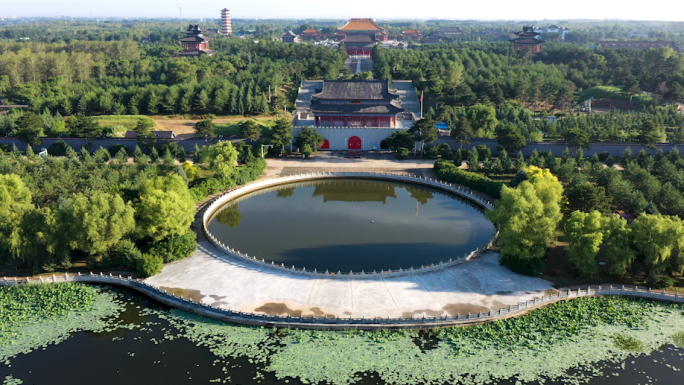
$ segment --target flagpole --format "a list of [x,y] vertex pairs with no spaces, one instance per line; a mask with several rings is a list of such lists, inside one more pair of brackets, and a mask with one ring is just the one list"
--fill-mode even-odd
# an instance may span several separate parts
[[420,107],[420,116],[422,119],[423,115],[423,96],[424,91],[422,90],[421,90]]

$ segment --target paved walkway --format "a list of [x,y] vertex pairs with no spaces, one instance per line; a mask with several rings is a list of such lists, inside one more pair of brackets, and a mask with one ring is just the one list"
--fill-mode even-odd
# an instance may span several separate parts
[[496,253],[490,252],[475,260],[443,270],[403,277],[380,279],[325,279],[295,275],[266,267],[254,265],[234,259],[222,253],[207,241],[199,243],[197,252],[189,258],[166,265],[161,273],[146,280],[150,284],[194,300],[236,311],[298,316],[310,315],[336,317],[411,317],[455,315],[501,308],[535,298],[554,290],[548,281],[516,274],[498,264]]
[[395,154],[371,153],[364,153],[362,158],[355,159],[345,158],[346,151],[318,151],[315,156],[309,159],[293,158],[271,158],[267,159],[268,166],[264,178],[269,178],[309,172],[359,171],[370,172],[388,172],[407,173],[430,178],[435,178],[434,169],[434,160],[419,159],[415,160],[396,160]]

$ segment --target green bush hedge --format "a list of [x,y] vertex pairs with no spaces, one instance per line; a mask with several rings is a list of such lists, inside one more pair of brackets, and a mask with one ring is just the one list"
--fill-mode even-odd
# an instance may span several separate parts
[[242,185],[258,179],[264,172],[267,166],[266,160],[259,158],[253,158],[250,162],[242,166],[238,167],[235,174],[228,178],[212,178],[206,179],[190,189],[191,194],[196,203],[203,201],[210,195],[219,191],[228,189],[238,185]]
[[434,167],[439,179],[452,183],[460,184],[488,195],[499,200],[501,188],[505,183],[493,181],[486,177],[470,172],[462,170],[449,161],[443,160],[437,160]]
[[138,275],[143,278],[146,278],[158,274],[162,270],[164,261],[163,262],[163,257],[149,254],[142,254],[141,258],[137,259],[137,265]]
[[409,158],[410,153],[408,149],[402,147],[397,150],[397,159],[404,160]]

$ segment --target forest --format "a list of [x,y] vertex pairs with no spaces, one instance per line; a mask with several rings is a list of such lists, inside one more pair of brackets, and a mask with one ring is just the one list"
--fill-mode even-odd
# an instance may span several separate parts
[[0,148],[0,265],[6,271],[29,271],[33,273],[68,269],[83,261],[88,269],[135,269],[141,277],[153,275],[160,271],[164,263],[187,257],[196,247],[196,233],[189,228],[195,217],[195,205],[210,194],[257,179],[266,169],[265,161],[252,155],[252,146],[242,145],[234,146],[229,142],[221,142],[195,149],[193,163],[187,162],[182,147],[174,143],[166,143],[152,148],[148,156],[137,146],[131,155],[122,144],[92,152],[85,149],[77,153],[64,142],[58,142],[50,147],[48,156],[39,156],[28,148],[26,154],[14,149],[6,153]]

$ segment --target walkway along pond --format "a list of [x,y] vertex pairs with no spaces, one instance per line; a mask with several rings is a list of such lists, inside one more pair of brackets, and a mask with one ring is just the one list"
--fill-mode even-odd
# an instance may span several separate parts
[[622,286],[618,288],[611,285],[587,286],[575,289],[560,290],[556,294],[548,295],[515,305],[486,312],[470,313],[462,315],[438,317],[373,319],[359,318],[296,317],[236,312],[200,303],[178,296],[134,278],[90,273],[86,275],[53,275],[50,279],[10,278],[4,277],[0,281],[0,285],[6,286],[18,284],[80,282],[115,285],[133,289],[162,303],[173,307],[222,321],[238,324],[271,327],[329,330],[359,329],[364,330],[410,328],[426,328],[474,324],[503,319],[526,313],[531,310],[542,307],[558,301],[583,297],[604,296],[625,296],[684,304],[684,297],[677,292],[655,291],[646,288]]

